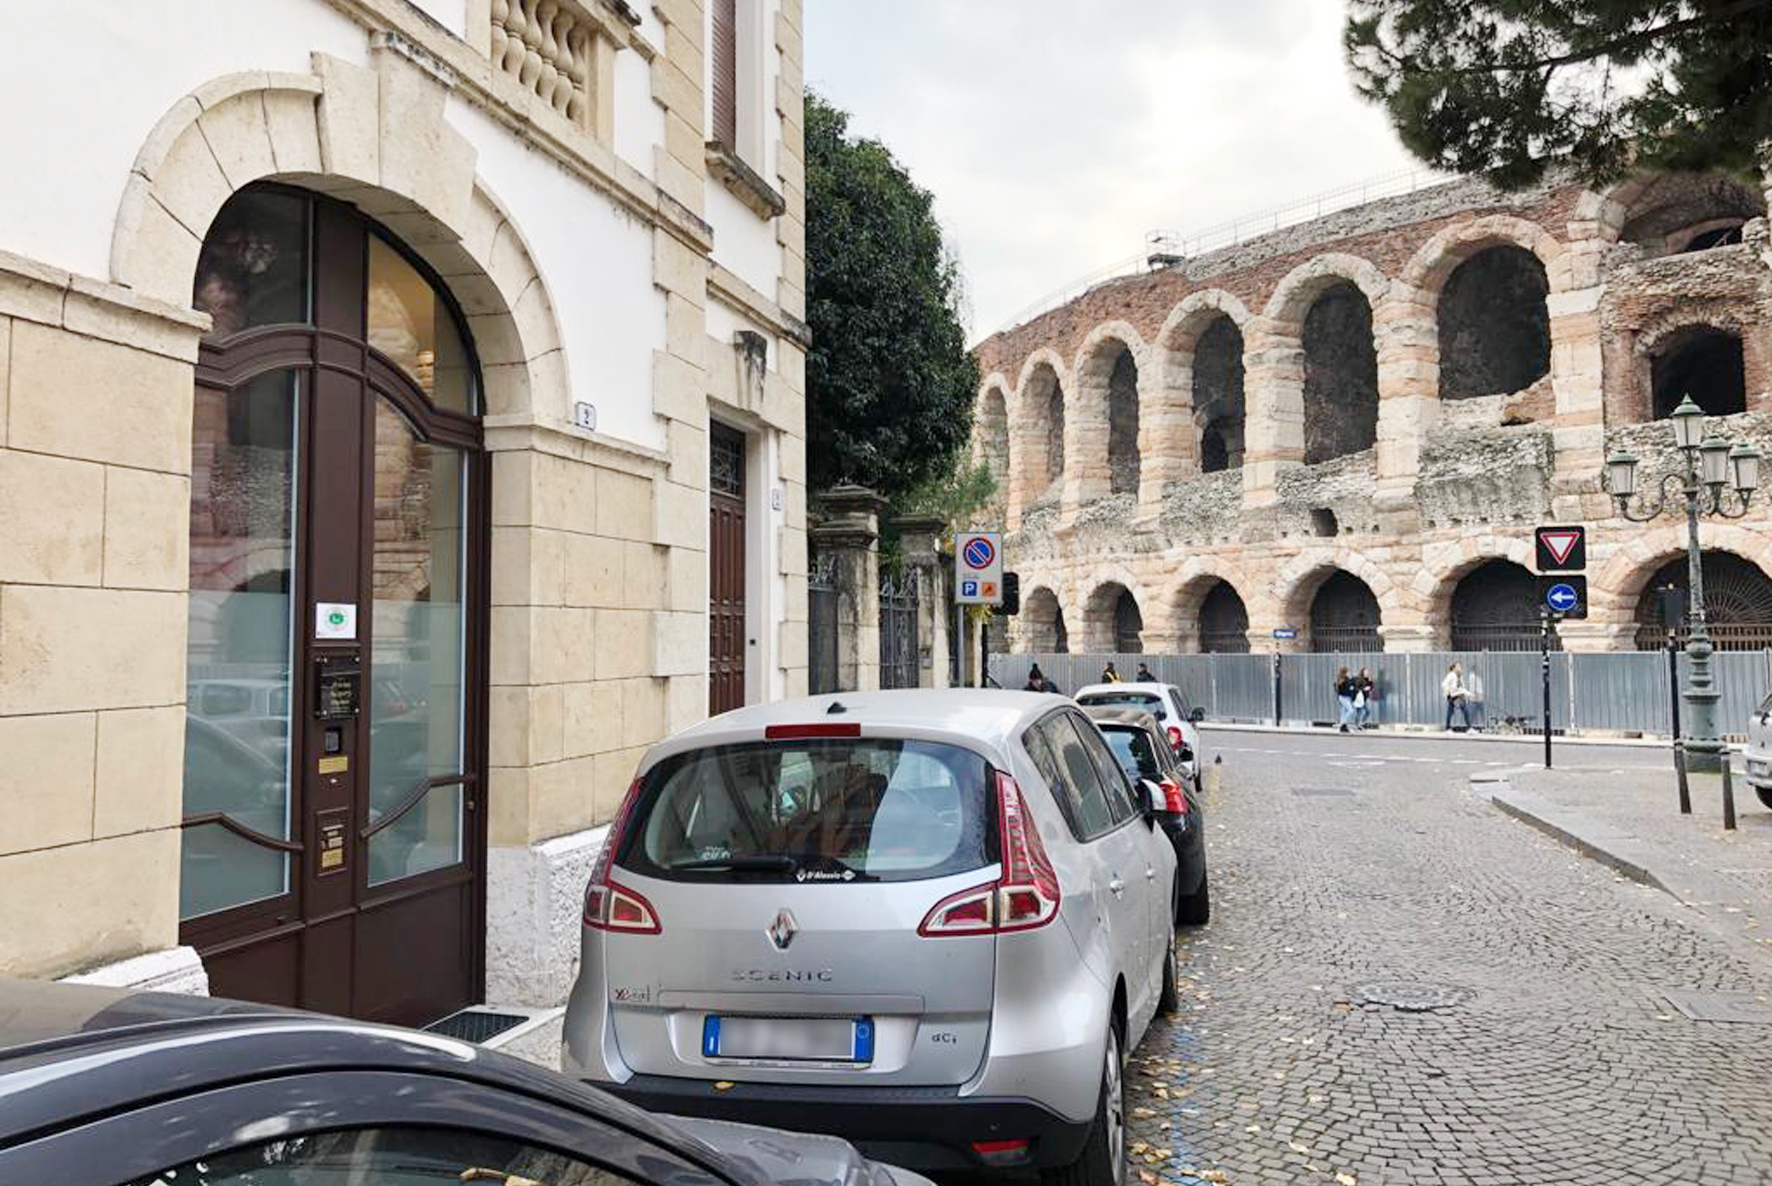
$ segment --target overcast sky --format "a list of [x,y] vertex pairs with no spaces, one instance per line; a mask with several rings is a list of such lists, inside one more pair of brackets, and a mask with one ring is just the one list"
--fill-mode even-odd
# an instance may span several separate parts
[[1340,56],[1342,0],[807,0],[808,84],[852,115],[851,130],[884,141],[920,184],[936,195],[936,210],[964,262],[974,304],[970,341],[994,332],[1025,306],[1100,267],[1142,252],[1146,232],[1157,227],[1187,232],[1415,165],[1379,111],[1356,97]]

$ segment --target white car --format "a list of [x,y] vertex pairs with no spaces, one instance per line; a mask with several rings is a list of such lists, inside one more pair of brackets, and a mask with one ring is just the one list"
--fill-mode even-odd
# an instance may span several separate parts
[[1177,1004],[1173,936],[1177,857],[1149,799],[1128,779],[1102,735],[1073,701],[1056,695],[962,689],[842,693],[749,707],[720,715],[651,747],[616,818],[587,890],[580,971],[565,1014],[564,1070],[653,1111],[839,1135],[898,1164],[944,1171],[1041,1170],[1049,1186],[1123,1186],[1127,1178],[1124,1063],[1156,1014]]
[[1755,790],[1763,805],[1772,810],[1772,695],[1768,695],[1750,719],[1747,732],[1748,741],[1744,754],[1747,781]]
[[1190,706],[1184,694],[1176,686],[1157,682],[1118,682],[1089,685],[1078,690],[1073,698],[1080,704],[1088,706],[1122,706],[1140,708],[1150,712],[1162,727],[1171,747],[1192,778],[1197,793],[1200,789],[1200,762],[1202,753],[1198,723],[1205,718],[1203,710]]

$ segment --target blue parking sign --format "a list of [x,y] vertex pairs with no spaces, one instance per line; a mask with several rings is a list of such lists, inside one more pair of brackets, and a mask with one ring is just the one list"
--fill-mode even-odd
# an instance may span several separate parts
[[961,592],[963,597],[975,597],[979,595],[978,582],[969,580],[962,582]]

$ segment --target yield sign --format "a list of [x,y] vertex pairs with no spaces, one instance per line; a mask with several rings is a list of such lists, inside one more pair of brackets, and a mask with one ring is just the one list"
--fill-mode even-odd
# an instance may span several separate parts
[[1537,569],[1541,572],[1575,572],[1585,570],[1585,528],[1581,526],[1541,526],[1535,532]]

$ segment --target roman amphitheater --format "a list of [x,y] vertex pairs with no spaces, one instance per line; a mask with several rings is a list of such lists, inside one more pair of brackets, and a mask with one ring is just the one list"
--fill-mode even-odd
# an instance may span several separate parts
[[[1644,525],[1622,519],[1600,481],[1605,456],[1622,446],[1643,460],[1638,486],[1677,460],[1667,415],[1687,393],[1707,411],[1710,429],[1772,454],[1772,258],[1764,193],[1732,178],[1655,174],[1599,191],[1560,180],[1515,195],[1463,180],[1369,202],[1206,252],[1167,255],[981,342],[974,452],[997,473],[1008,566],[1020,573],[1023,610],[1009,628],[1015,651],[1049,652],[1536,650],[1539,632],[1531,534],[1538,523],[1587,525],[1590,616],[1561,623],[1559,645],[1574,652],[1659,646],[1663,585],[1684,582],[1684,518],[1666,516]],[[1706,586],[1721,647],[1772,647],[1772,517],[1761,500],[1744,519],[1704,521]]]

